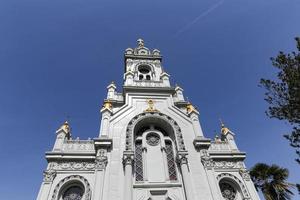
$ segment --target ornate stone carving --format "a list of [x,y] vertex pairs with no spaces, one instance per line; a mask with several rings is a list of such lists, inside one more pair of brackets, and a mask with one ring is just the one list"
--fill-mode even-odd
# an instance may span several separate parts
[[77,175],[71,175],[73,176],[69,176],[63,179],[58,183],[54,189],[51,199],[52,200],[56,200],[60,197],[57,197],[60,192],[60,191],[63,187],[67,186],[68,182],[72,183],[76,182],[76,181],[81,183],[83,185],[84,189],[84,193],[82,197],[82,200],[90,200],[91,198],[91,188],[89,183],[84,177]]
[[177,162],[179,165],[188,164],[187,153],[183,153],[179,152],[177,155]]
[[134,153],[131,151],[124,151],[123,156],[123,164],[124,166],[129,165],[133,165],[134,159]]
[[244,180],[249,181],[251,180],[251,177],[248,170],[244,168],[243,168],[239,170],[239,172],[241,176]]
[[43,181],[46,182],[52,182],[56,176],[56,171],[51,169],[44,171],[43,174],[44,176]]
[[92,140],[69,140],[65,141],[63,148],[64,151],[81,151],[92,150],[90,151],[94,150],[94,144]]
[[178,150],[183,151],[185,150],[185,147],[181,130],[176,121],[174,120],[170,117],[164,114],[157,112],[150,112],[148,113],[142,113],[134,117],[128,124],[126,131],[126,150],[132,150],[133,148],[133,138],[132,138],[134,133],[133,132],[135,125],[141,120],[150,117],[154,117],[159,118],[165,121],[170,124],[173,128],[175,134],[177,147],[178,147]]
[[207,150],[202,150],[200,151],[201,157],[201,161],[204,167],[207,168],[213,168],[214,166],[214,162],[210,156]]
[[51,162],[50,165],[50,169],[55,170],[72,170],[76,171],[87,170],[94,170],[95,168],[95,163],[93,162],[88,162],[82,161],[84,162],[73,161],[69,162],[63,161],[59,161],[55,162]]
[[201,155],[201,160],[204,166],[204,167],[208,168],[221,169],[243,169],[244,167],[244,165],[242,161],[214,161],[209,155],[208,151],[206,150],[202,150],[200,151]]
[[217,169],[238,169],[243,168],[244,164],[243,166],[243,162],[239,162],[227,161],[214,161],[214,168]]
[[105,149],[99,149],[97,152],[96,158],[95,161],[95,168],[99,170],[104,169],[106,166],[108,161],[107,158],[107,150]]

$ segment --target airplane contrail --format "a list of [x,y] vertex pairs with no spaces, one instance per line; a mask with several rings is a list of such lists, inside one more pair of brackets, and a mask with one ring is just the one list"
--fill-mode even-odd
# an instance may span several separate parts
[[213,11],[218,7],[223,4],[224,0],[222,0],[213,5],[207,10],[202,13],[193,20],[187,24],[182,28],[175,33],[174,37],[176,37],[196,23],[197,21],[206,16]]

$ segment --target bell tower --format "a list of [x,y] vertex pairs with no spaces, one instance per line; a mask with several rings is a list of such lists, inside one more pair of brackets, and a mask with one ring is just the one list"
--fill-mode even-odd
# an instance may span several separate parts
[[149,50],[142,39],[138,39],[136,48],[126,48],[124,56],[124,71],[122,87],[119,91],[114,81],[107,86],[107,95],[100,110],[101,117],[99,133],[95,133],[94,139],[85,139],[73,138],[76,132],[71,134],[71,125],[67,121],[57,130],[53,150],[46,152],[46,158],[48,163],[37,200],[199,200],[260,200],[244,163],[246,156],[245,152],[240,151],[235,141],[236,135],[222,123],[219,135],[215,139],[206,138],[201,127],[199,110],[184,97],[184,90],[178,85],[174,86],[170,85],[170,76],[164,69],[162,65],[162,57],[158,49]]
[[159,50],[155,49],[151,51],[144,46],[144,42],[142,39],[138,39],[138,46],[133,49],[128,47],[125,51],[125,72],[124,77],[125,81],[124,86],[147,87],[170,87],[169,76],[163,69],[161,64],[162,58]]

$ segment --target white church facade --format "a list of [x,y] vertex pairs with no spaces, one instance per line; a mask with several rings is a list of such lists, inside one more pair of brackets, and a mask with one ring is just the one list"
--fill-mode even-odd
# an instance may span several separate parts
[[220,137],[213,139],[206,138],[203,134],[199,120],[199,113],[195,107],[185,99],[182,88],[170,85],[169,76],[162,67],[162,58],[158,49],[152,51],[145,47],[143,40],[139,39],[137,48],[129,48],[125,50],[125,63],[124,82],[121,94],[117,92],[116,85],[112,82],[107,88],[107,96],[101,110],[101,124],[99,137],[86,140],[72,139],[69,125],[66,121],[56,132],[56,139],[52,151],[46,152],[46,158],[48,163],[40,189],[37,200],[260,200],[244,163],[246,154],[238,149],[234,139],[235,135],[222,123]]

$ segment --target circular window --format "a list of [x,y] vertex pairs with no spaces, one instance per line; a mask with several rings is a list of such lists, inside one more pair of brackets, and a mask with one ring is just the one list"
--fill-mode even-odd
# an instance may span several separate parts
[[154,146],[158,145],[160,141],[160,137],[156,134],[155,133],[151,133],[147,135],[146,140],[149,145]]
[[62,200],[81,200],[84,193],[83,189],[81,187],[77,186],[74,186],[70,187],[64,192],[62,196]]
[[233,186],[228,183],[224,182],[222,182],[221,184],[220,182],[220,187],[222,195],[225,200],[234,200],[236,197],[237,192]]

